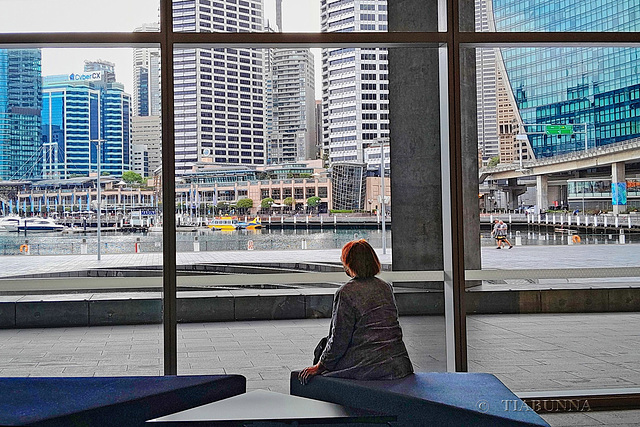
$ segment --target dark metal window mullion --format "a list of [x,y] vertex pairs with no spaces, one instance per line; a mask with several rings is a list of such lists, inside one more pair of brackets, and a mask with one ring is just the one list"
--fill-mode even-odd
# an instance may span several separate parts
[[162,179],[163,239],[163,341],[164,375],[177,375],[177,299],[176,252],[175,207],[175,156],[174,133],[174,111],[173,62],[173,35],[172,0],[160,0],[161,63],[162,137]]
[[448,48],[447,52],[449,91],[449,142],[450,164],[450,189],[443,188],[442,191],[449,191],[451,199],[451,228],[452,262],[450,276],[453,285],[454,311],[455,371],[460,372],[468,372],[467,353],[467,340],[465,298],[464,236],[463,205],[463,198],[461,118],[461,90],[460,49],[459,39],[460,29],[459,0],[448,0],[447,9],[447,28]]

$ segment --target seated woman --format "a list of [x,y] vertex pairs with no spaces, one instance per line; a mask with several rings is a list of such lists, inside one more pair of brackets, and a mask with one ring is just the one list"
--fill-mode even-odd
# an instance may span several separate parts
[[397,309],[391,285],[376,277],[382,267],[373,248],[364,240],[348,242],[343,248],[341,258],[346,274],[353,278],[338,289],[334,298],[330,330],[326,345],[318,363],[301,371],[298,378],[304,385],[311,376],[319,375],[366,380],[402,378],[412,373],[413,368],[402,338],[402,332],[398,319]]

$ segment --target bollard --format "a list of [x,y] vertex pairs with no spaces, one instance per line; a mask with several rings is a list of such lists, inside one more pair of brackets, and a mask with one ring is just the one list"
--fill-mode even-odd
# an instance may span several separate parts
[[268,218],[268,223],[271,224],[272,220],[272,218],[270,214]]
[[570,234],[568,234],[567,237],[567,243],[568,245],[572,245],[574,244],[573,240],[573,236]]
[[606,229],[608,221],[608,218],[605,214],[604,219],[604,226]]
[[520,234],[520,230],[516,231],[515,240],[515,245],[520,246],[522,245],[522,238]]
[[140,238],[136,238],[135,247],[135,253],[141,253],[140,240]]
[[194,240],[193,244],[194,252],[199,252],[200,250],[200,242],[198,240],[198,236],[194,236]]
[[306,239],[302,239],[301,246],[302,249],[305,250],[307,249],[307,244]]
[[509,214],[509,224],[513,223],[512,222],[512,214]]
[[552,216],[552,220],[554,225],[556,224],[556,216],[555,212]]
[[281,224],[285,223],[284,222],[283,216],[281,214]]
[[619,218],[616,214],[615,221],[615,228],[619,228]]
[[595,214],[593,217],[593,223],[594,227],[597,227],[598,226],[597,217]]
[[323,216],[320,216],[320,224],[322,228],[323,222]]
[[626,242],[626,237],[623,230],[621,228],[619,238],[619,243],[621,244],[625,244]]
[[579,226],[580,226],[580,217],[578,214],[576,217],[576,225]]
[[632,228],[631,218],[630,214],[628,217],[627,215],[628,223],[628,228]]
[[586,214],[584,220],[585,226],[588,226],[589,225],[588,221],[588,217]]
[[296,224],[297,222],[297,218],[294,214],[293,221],[293,223]]
[[490,214],[490,223],[493,223],[494,221],[493,214]]
[[87,239],[85,238],[83,238],[81,244],[81,250],[80,248],[81,254],[85,255],[88,254],[88,248]]
[[549,223],[549,219],[548,215],[545,214],[545,224],[548,225]]
[[570,226],[571,224],[571,217],[568,213],[567,218],[567,225]]
[[335,215],[333,218],[334,222],[333,220],[334,224],[334,226],[335,226],[337,222],[337,218]]
[[309,216],[306,216],[306,223],[308,226],[309,222]]
[[537,216],[537,221],[539,225],[541,222],[541,216],[539,213]]

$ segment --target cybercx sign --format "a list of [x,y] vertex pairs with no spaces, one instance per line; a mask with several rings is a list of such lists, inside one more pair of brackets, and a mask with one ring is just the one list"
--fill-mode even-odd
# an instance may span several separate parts
[[101,71],[94,71],[96,72],[84,73],[71,73],[68,77],[70,82],[71,81],[97,81],[101,80]]

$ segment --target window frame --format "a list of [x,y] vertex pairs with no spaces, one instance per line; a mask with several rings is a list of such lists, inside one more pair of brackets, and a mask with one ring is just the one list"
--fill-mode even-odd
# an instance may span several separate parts
[[[487,33],[473,31],[473,22],[461,22],[461,17],[473,19],[473,3],[462,0],[438,0],[439,31],[379,32],[277,33],[181,33],[173,31],[172,0],[160,0],[160,31],[156,33],[0,33],[0,47],[13,48],[44,47],[161,47],[161,74],[167,76],[173,75],[174,49],[194,47],[248,47],[257,48],[284,47],[439,48],[441,52],[441,77],[443,100],[441,121],[443,130],[443,173],[443,220],[450,223],[444,236],[445,264],[444,270],[446,304],[453,315],[447,318],[447,351],[451,370],[467,372],[466,316],[465,312],[464,221],[459,212],[463,212],[462,183],[461,125],[464,118],[461,108],[461,85],[465,84],[460,71],[462,49],[481,47],[596,46],[625,46],[640,47],[640,32],[615,33],[611,32]],[[177,375],[177,317],[176,232],[164,232],[163,237],[163,287],[164,375]],[[174,95],[173,79],[163,79],[161,83],[162,109],[162,187],[165,212],[175,212],[175,180],[174,115],[173,103]],[[164,215],[164,230],[176,230],[175,215]],[[617,400],[608,398],[608,408],[623,407],[626,401],[624,395]],[[593,398],[599,395],[590,395],[585,398]],[[461,28],[472,28],[468,32]]]

